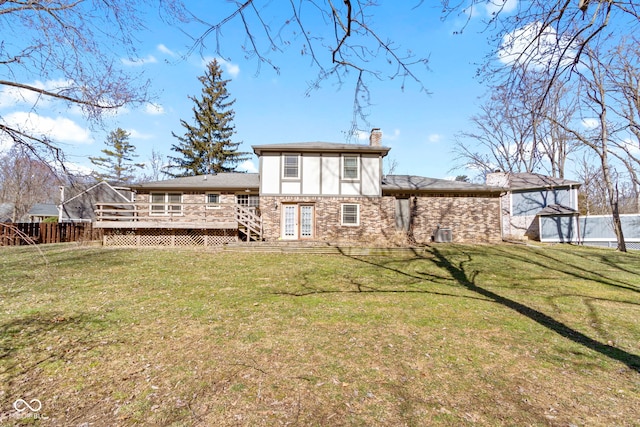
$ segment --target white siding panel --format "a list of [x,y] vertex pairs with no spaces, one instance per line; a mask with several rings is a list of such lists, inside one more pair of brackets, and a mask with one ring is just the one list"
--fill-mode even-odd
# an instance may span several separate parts
[[377,196],[381,194],[380,184],[381,186],[380,165],[380,159],[377,157],[362,157],[361,160],[362,166],[361,170],[362,188],[362,195],[371,196]]
[[322,160],[322,175],[321,194],[326,195],[340,195],[340,157],[337,155],[323,155]]
[[316,195],[320,194],[320,172],[321,164],[319,155],[306,155],[302,157],[303,168],[302,169],[303,173],[302,180],[302,194],[309,195]]
[[293,182],[282,181],[282,194],[291,195],[297,195],[301,194],[301,184],[299,181]]
[[280,191],[280,155],[263,155],[261,158],[260,183],[260,194],[278,194]]
[[357,196],[361,194],[360,186],[360,182],[343,182],[341,185],[341,195]]

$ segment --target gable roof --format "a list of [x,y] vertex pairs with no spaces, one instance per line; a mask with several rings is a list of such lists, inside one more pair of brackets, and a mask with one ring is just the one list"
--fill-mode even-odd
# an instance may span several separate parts
[[382,189],[383,193],[414,192],[445,192],[449,193],[453,192],[458,193],[494,193],[499,194],[503,192],[504,188],[464,182],[408,175],[388,175],[383,177],[382,182]]
[[130,202],[131,192],[128,188],[119,187],[115,187],[104,181],[102,181],[92,185],[83,183],[65,187],[63,191],[64,199],[61,203],[61,221],[87,221],[95,218],[95,204],[98,202]]
[[29,216],[40,216],[44,217],[48,216],[53,217],[59,215],[58,208],[55,204],[45,203],[35,203],[31,208],[28,213]]
[[131,189],[144,190],[244,190],[248,189],[257,191],[259,187],[259,175],[256,173],[249,173],[229,172],[225,173],[191,176],[131,185]]
[[11,222],[13,214],[14,207],[14,203],[10,203],[6,202],[8,203],[0,203],[0,222]]
[[315,153],[326,152],[349,153],[374,153],[386,156],[390,148],[381,146],[375,146],[360,144],[351,144],[324,142],[300,142],[298,143],[287,143],[277,144],[255,145],[252,146],[255,154],[259,156],[266,152],[275,152],[279,153],[286,152],[304,152]]
[[562,178],[557,178],[535,173],[506,173],[507,182],[507,186],[512,190],[538,189],[543,188],[552,188],[574,186],[581,186],[580,182],[575,181]]
[[536,215],[543,216],[569,215],[579,215],[579,212],[572,208],[562,205],[558,204],[554,204],[546,207],[539,211]]

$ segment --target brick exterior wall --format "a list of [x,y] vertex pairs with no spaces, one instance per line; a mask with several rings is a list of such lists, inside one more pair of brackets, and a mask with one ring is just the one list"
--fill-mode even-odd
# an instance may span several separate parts
[[[181,192],[177,191],[174,193],[182,193],[182,199],[183,207],[182,214],[173,216],[173,219],[180,222],[202,222],[231,221],[235,221],[235,214],[234,205],[236,201],[235,197],[235,193],[221,193],[219,198],[221,206],[214,208],[207,208],[205,204],[205,193],[201,192]],[[139,204],[138,217],[147,220],[152,220],[165,221],[168,216],[164,215],[151,215],[149,206],[150,198],[150,193],[137,193],[135,202]]]
[[[281,239],[282,203],[309,204],[314,206],[314,241],[359,243],[375,245],[396,244],[405,244],[409,242],[406,232],[397,230],[395,218],[396,200],[395,196],[371,197],[282,196],[261,196],[260,201],[260,210],[263,222],[263,236],[266,241],[275,241]],[[496,243],[502,241],[500,206],[499,196],[455,195],[440,194],[415,196],[410,197],[410,208],[413,214],[412,226],[413,242],[421,244],[430,243],[434,232],[438,226],[452,228],[453,242],[462,243]],[[221,194],[220,203],[228,205],[215,209],[205,209],[203,193],[183,193],[183,216],[174,217],[173,221],[186,222],[213,221],[233,221],[235,217],[232,205],[235,201],[235,194]],[[360,208],[360,224],[356,226],[341,225],[341,206],[345,203],[359,204]],[[136,198],[137,203],[149,203],[149,194],[138,194]],[[148,211],[143,209],[139,213],[140,217],[149,215]],[[153,216],[149,219],[166,220],[161,216]]]
[[[264,237],[268,241],[281,239],[282,203],[312,204],[315,208],[315,240],[331,242],[356,242],[372,244],[393,242],[406,243],[397,240],[405,234],[396,230],[395,219],[395,197],[389,196],[367,198],[363,197],[344,197],[262,196],[261,203]],[[499,198],[490,196],[475,197],[470,195],[465,196],[441,195],[439,196],[419,196],[411,199],[413,217],[413,236],[416,243],[429,243],[434,231],[438,225],[452,228],[454,242],[463,243],[496,243],[502,240],[500,225],[500,207]],[[360,225],[356,226],[341,225],[341,206],[344,203],[360,204]]]
[[415,213],[413,224],[413,231],[414,239],[420,243],[428,243],[435,230],[438,226],[452,228],[453,242],[460,243],[497,243],[502,241],[500,222],[500,200],[498,196],[461,196],[443,195],[441,196],[420,196],[411,200],[411,206]]

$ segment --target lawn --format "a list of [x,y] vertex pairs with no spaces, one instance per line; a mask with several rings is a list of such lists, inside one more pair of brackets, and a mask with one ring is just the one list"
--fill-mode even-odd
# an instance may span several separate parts
[[[99,425],[248,426],[294,425],[419,426],[429,425],[580,426],[640,425],[640,253],[621,254],[611,250],[565,246],[535,247],[507,244],[494,246],[439,245],[420,249],[411,255],[371,256],[235,253],[200,250],[112,249],[58,245],[41,246],[42,254],[32,247],[0,248],[0,425]],[[34,412],[17,399],[42,407]]]

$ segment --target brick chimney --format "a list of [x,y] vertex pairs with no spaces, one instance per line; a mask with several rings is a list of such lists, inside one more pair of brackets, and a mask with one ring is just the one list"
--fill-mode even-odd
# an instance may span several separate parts
[[370,142],[370,146],[381,146],[382,138],[382,132],[380,128],[373,128],[371,131],[369,140]]

